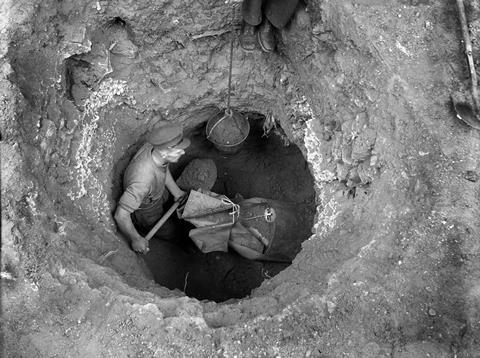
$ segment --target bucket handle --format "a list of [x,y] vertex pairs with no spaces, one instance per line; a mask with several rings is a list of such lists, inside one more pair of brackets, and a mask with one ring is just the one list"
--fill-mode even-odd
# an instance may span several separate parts
[[232,110],[229,108],[228,107],[225,111],[225,112],[224,116],[215,123],[210,130],[207,135],[207,140],[210,137],[213,131],[222,121],[228,117],[231,118],[233,114]]

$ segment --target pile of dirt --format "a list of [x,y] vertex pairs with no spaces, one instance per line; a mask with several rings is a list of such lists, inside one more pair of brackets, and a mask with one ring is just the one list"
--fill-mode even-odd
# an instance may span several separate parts
[[216,116],[208,120],[206,128],[207,138],[222,149],[227,150],[242,143],[246,138],[248,136],[250,127],[247,119],[241,114],[233,110],[231,114],[221,112]]
[[184,168],[180,177],[176,181],[177,185],[183,190],[197,190],[200,188],[207,190],[211,190],[214,185],[217,178],[217,169],[215,163],[212,159],[194,159]]

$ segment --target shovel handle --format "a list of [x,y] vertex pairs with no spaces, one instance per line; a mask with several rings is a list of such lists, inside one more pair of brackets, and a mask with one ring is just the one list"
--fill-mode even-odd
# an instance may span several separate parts
[[466,17],[464,4],[463,0],[456,0],[459,14],[465,48],[465,53],[467,57],[470,72],[472,93],[475,109],[476,112],[480,109],[480,105],[478,96],[477,77],[474,64],[472,43],[471,43],[467,21]]
[[256,229],[252,227],[246,226],[247,230],[258,240],[266,247],[270,246],[269,245],[269,242],[267,238],[266,238]]
[[150,240],[161,227],[173,213],[178,207],[180,205],[181,199],[180,199],[176,201],[175,201],[171,207],[169,209],[159,220],[155,225],[148,233],[145,237],[146,240]]

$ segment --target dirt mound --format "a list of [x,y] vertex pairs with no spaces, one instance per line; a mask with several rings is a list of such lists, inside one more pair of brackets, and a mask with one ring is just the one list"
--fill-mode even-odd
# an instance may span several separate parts
[[215,163],[212,159],[195,159],[188,163],[180,176],[176,181],[178,186],[184,190],[197,190],[200,188],[207,190],[211,190],[214,185],[217,178],[217,169]]

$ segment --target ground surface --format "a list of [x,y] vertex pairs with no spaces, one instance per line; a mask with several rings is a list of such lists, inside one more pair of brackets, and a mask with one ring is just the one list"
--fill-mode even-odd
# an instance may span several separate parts
[[[314,179],[317,208],[313,235],[306,241],[292,265],[254,290],[249,297],[220,304],[194,299],[156,284],[145,264],[116,233],[111,215],[118,192],[118,176],[152,124],[173,119],[191,130],[209,118],[208,106],[225,103],[228,78],[229,35],[233,23],[239,25],[239,11],[232,15],[232,4],[210,1],[189,3],[118,0],[79,2],[67,1],[5,1],[0,7],[2,151],[2,299],[5,357],[185,357],[479,357],[480,347],[480,208],[480,133],[462,124],[453,113],[449,95],[458,90],[468,93],[468,74],[454,2],[353,0],[347,1],[309,1],[307,12],[299,11],[289,27],[279,34],[280,44],[276,54],[244,53],[235,45],[232,105],[239,110],[261,113],[283,130],[278,133],[301,149]],[[478,35],[478,2],[467,2],[475,40]],[[476,44],[473,56],[480,58]]]

